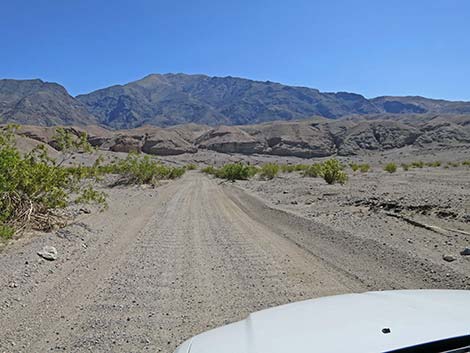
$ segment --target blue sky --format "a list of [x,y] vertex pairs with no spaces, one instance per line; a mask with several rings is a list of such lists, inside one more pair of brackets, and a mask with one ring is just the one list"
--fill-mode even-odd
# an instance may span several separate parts
[[382,95],[414,95],[459,100],[470,100],[470,0],[397,0],[386,1],[374,0],[326,1],[304,0],[242,0],[234,1],[212,0],[181,1],[119,0],[108,1],[98,0],[1,0],[2,18],[0,29],[2,36],[0,58],[0,78],[39,78],[60,83],[75,95],[107,86],[136,80],[150,73],[182,72],[224,76],[229,75],[317,88],[323,91],[352,91],[371,97]]

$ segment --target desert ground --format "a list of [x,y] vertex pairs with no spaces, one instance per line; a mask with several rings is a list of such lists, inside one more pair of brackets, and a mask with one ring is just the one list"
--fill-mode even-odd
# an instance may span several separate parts
[[[365,173],[348,171],[349,181],[344,185],[327,185],[322,179],[302,177],[298,172],[280,174],[274,180],[221,181],[196,170],[187,172],[181,179],[166,182],[155,188],[141,186],[104,188],[109,196],[109,209],[99,213],[92,207],[79,209],[68,226],[49,233],[31,232],[3,247],[0,253],[0,352],[171,352],[184,340],[203,331],[244,318],[251,312],[286,303],[328,295],[375,290],[417,288],[470,288],[470,256],[460,255],[470,244],[470,168],[465,166],[443,168],[446,162],[470,160],[468,148],[421,151],[406,149],[342,158],[345,164],[354,161],[371,163],[372,171]],[[160,159],[171,164],[197,163],[201,165],[218,164],[227,161],[298,163],[312,162],[298,158],[228,155],[208,151]],[[389,174],[381,169],[387,161],[408,162],[415,160],[442,161],[443,167],[419,168]],[[46,261],[36,254],[45,245],[55,246],[59,254],[56,261]]]

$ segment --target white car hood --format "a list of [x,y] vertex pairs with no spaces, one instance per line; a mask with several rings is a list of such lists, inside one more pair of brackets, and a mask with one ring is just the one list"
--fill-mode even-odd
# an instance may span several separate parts
[[[341,352],[356,353],[378,353],[438,340],[470,334],[470,291],[432,290],[407,290],[401,291],[370,292],[362,294],[352,294],[327,297],[290,304],[254,313],[242,321],[203,333],[184,343],[176,352],[181,353],[280,353],[304,352],[335,353]],[[391,329],[387,335],[381,331],[385,328]]]

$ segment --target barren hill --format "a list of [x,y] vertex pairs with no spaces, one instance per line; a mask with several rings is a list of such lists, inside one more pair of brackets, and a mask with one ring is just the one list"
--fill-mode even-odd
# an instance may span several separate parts
[[64,87],[56,83],[44,82],[38,79],[32,80],[17,80],[5,79],[0,81],[0,122],[14,122],[22,124],[27,124],[43,126],[64,125],[84,125],[93,124],[97,122],[96,118],[90,114],[85,106],[77,100],[68,94]]
[[[438,116],[432,115],[408,116],[379,114],[375,116],[371,115],[366,118],[355,116],[334,120],[321,118],[293,121],[278,121],[252,125],[228,126],[223,125],[215,127],[192,124],[181,125],[165,128],[150,126],[124,130],[108,130],[97,126],[75,127],[67,127],[74,135],[84,131],[88,133],[90,143],[100,149],[118,152],[126,152],[135,151],[154,155],[167,156],[188,153],[195,153],[200,150],[209,150],[221,153],[250,155],[254,154],[282,156],[293,156],[303,158],[325,157],[336,155],[350,156],[368,151],[381,151],[401,148],[406,146],[425,147],[439,147],[470,146],[470,116]],[[20,130],[19,135],[53,146],[54,127],[23,126]]]
[[127,84],[108,87],[74,98],[68,94],[65,88],[55,83],[44,82],[40,80],[0,80],[0,123],[14,122],[39,126],[72,125],[79,126],[97,124],[114,129],[128,129],[149,125],[165,127],[191,123],[214,126],[223,125],[248,125],[274,121],[290,121],[320,116],[332,119],[353,115],[364,116],[386,114],[470,114],[470,102],[455,102],[417,97],[380,97],[368,99],[361,95],[347,92],[327,93],[312,88],[289,86],[268,81],[258,81],[233,77],[212,77],[204,75],[170,74],[153,74]]

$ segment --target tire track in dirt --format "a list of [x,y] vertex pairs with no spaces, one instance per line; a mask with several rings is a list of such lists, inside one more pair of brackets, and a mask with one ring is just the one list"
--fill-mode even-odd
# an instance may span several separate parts
[[[208,329],[241,319],[252,312],[276,305],[326,295],[393,287],[401,274],[409,270],[406,266],[393,277],[389,277],[380,260],[370,256],[370,248],[345,249],[347,242],[352,239],[309,221],[268,208],[261,201],[196,172],[190,172],[181,179],[154,190],[113,191],[111,208],[106,213],[83,220],[88,227],[102,230],[86,254],[72,253],[69,260],[57,263],[52,274],[38,274],[30,280],[41,280],[36,290],[24,294],[24,307],[13,306],[5,308],[0,323],[5,328],[0,334],[0,351],[37,352],[54,351],[77,352],[170,352],[185,339]],[[7,249],[0,262],[8,262],[8,256],[31,256],[32,250],[26,245],[22,248]],[[7,266],[8,273],[3,277],[13,276],[15,269]],[[403,281],[403,286],[423,283]],[[0,290],[0,294],[11,295],[11,291]],[[133,193],[137,199],[128,196]]]

